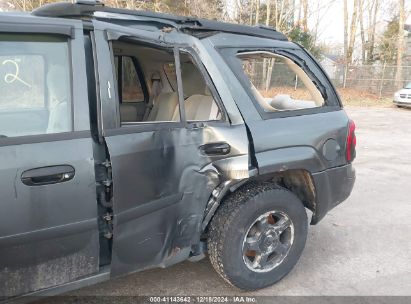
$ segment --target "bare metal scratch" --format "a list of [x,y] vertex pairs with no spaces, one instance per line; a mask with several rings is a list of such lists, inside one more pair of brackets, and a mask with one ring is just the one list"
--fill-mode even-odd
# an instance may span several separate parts
[[16,170],[14,181],[13,185],[14,189],[14,196],[17,201],[18,196],[17,189],[17,184],[18,174],[18,170]]

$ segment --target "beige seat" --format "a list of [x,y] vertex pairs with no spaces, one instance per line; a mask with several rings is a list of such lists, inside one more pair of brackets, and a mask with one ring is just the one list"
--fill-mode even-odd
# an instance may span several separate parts
[[[186,119],[190,121],[201,121],[216,120],[220,119],[219,109],[197,68],[191,63],[187,63],[182,66],[183,85],[184,89]],[[172,92],[170,93],[160,93],[153,101],[153,107],[146,120],[147,121],[180,121],[178,92]]]
[[219,119],[219,109],[210,92],[205,82],[203,77],[197,67],[196,67],[191,63],[184,63],[182,66],[182,74],[185,102],[186,119],[190,121],[202,121],[215,120]]
[[[186,119],[190,121],[198,121],[219,120],[220,118],[219,108],[211,95],[205,95],[195,94],[186,99],[185,104]],[[174,92],[172,93],[162,93],[157,97],[152,110],[147,120],[148,121],[180,121],[178,98],[178,94]]]
[[153,107],[146,121],[179,121],[180,119],[178,108],[179,101],[178,100],[178,95],[175,91],[170,93],[160,93],[155,99],[153,103]]
[[220,119],[219,109],[216,103],[210,93],[208,89],[206,89],[205,95],[195,94],[186,99],[185,104],[186,119],[190,121],[203,121],[216,120]]

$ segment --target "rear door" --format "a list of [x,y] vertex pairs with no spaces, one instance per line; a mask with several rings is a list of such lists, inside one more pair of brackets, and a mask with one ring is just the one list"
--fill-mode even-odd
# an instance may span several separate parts
[[84,47],[82,23],[77,21],[2,16],[0,23],[0,179],[1,206],[0,219],[0,298],[7,298],[63,284],[97,272],[99,268],[99,252],[93,151],[90,129],[86,80]]
[[[111,273],[116,275],[161,265],[169,265],[187,258],[193,245],[198,244],[205,210],[214,189],[229,180],[238,180],[248,177],[248,141],[244,124],[231,125],[220,99],[218,105],[221,119],[188,121],[185,106],[184,85],[181,78],[180,54],[190,44],[180,40],[178,35],[169,35],[165,33],[131,30],[127,32],[122,28],[126,50],[132,50],[134,46],[150,44],[154,51],[136,51],[137,60],[144,66],[144,59],[137,54],[155,54],[164,51],[157,61],[163,60],[167,53],[171,59],[166,65],[175,67],[176,78],[174,91],[179,97],[178,113],[174,119],[166,121],[146,121],[126,122],[122,121],[119,108],[117,81],[114,76],[114,57],[112,44],[122,35],[105,29],[104,23],[94,22],[97,59],[98,63],[103,134],[109,151],[112,169],[114,214],[114,235]],[[205,86],[197,93],[205,95]],[[210,88],[213,94],[217,95],[215,88]],[[155,44],[161,40],[161,46]]]

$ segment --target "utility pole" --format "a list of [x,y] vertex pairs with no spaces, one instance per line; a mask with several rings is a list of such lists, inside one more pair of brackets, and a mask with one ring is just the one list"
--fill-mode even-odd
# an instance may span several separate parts
[[343,4],[344,6],[343,11],[345,12],[343,13],[344,19],[344,65],[343,84],[344,89],[346,85],[346,80],[348,69],[347,55],[348,53],[348,7],[347,0],[344,0]]
[[405,48],[404,45],[404,40],[405,10],[405,0],[399,0],[399,28],[397,44],[397,63],[396,61],[397,67],[395,81],[395,83],[398,89],[402,88],[403,84],[402,83],[403,80],[402,73],[403,56]]
[[260,0],[256,0],[256,15],[255,19],[256,17],[255,23],[256,25],[259,24],[259,20],[260,4]]

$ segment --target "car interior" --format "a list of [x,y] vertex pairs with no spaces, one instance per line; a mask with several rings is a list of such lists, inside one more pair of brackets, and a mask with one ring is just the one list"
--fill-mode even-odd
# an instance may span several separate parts
[[[178,89],[174,54],[172,49],[162,49],[144,45],[139,45],[123,42],[113,42],[113,48],[117,77],[120,115],[121,125],[149,122],[176,122],[180,121]],[[202,73],[188,53],[180,52],[180,60],[185,112],[187,121],[200,121],[221,120],[221,111]]]
[[303,69],[287,57],[263,51],[249,52],[241,53],[237,56],[242,62],[244,72],[250,83],[250,88],[255,98],[262,109],[266,112],[274,112],[288,110],[293,110],[319,107],[323,106],[325,102],[323,97],[313,82]]
[[[9,137],[67,132],[71,130],[70,85],[67,66],[68,60],[62,49],[55,50],[46,43],[38,42],[1,42],[2,47],[0,53],[0,84],[3,94],[0,98],[0,117],[1,137]],[[175,61],[173,50],[123,42],[114,42],[113,46],[118,86],[119,106],[120,118],[122,125],[129,125],[147,122],[180,122],[180,114]],[[187,121],[205,121],[222,119],[221,110],[211,92],[203,74],[195,64],[193,58],[187,53],[181,52],[180,57],[185,112]],[[30,43],[30,52],[22,48]],[[18,48],[22,49],[21,54],[15,55]],[[57,59],[50,54],[60,54]]]

